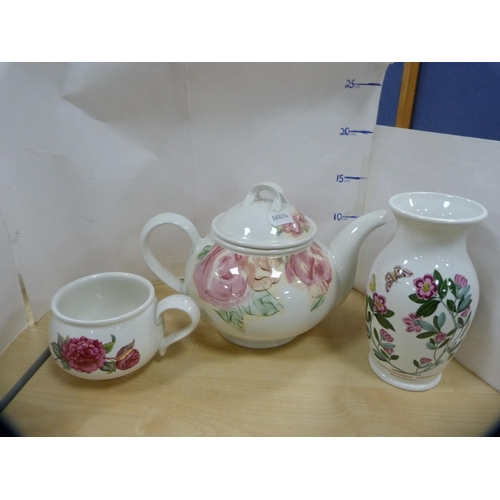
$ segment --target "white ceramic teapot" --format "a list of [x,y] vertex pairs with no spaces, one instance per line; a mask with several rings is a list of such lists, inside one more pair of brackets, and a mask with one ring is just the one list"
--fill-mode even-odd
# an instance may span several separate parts
[[[171,213],[161,214],[151,219],[143,228],[140,238],[142,256],[153,273],[176,291],[191,296],[197,303],[204,317],[229,341],[249,348],[269,348],[285,344],[319,323],[333,307],[342,303],[352,289],[360,246],[370,232],[385,223],[386,209],[360,216],[339,232],[329,248],[315,240],[316,224],[288,203],[280,187],[272,183],[261,183],[251,189],[243,202],[234,206],[214,219],[210,235],[202,239],[193,224],[183,216]],[[184,283],[163,267],[152,253],[148,243],[152,231],[162,224],[173,224],[185,230],[193,244],[186,265]]]

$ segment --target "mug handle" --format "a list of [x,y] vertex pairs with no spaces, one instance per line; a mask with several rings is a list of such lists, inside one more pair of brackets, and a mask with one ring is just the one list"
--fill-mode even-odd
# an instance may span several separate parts
[[191,320],[191,324],[176,332],[165,336],[162,340],[159,349],[159,353],[162,357],[170,345],[180,340],[193,332],[198,325],[200,320],[200,312],[194,300],[185,295],[179,294],[174,294],[163,299],[157,304],[156,311],[156,323],[158,324],[162,323],[162,315],[166,310],[173,309],[178,309],[187,313]]
[[198,232],[193,224],[186,218],[178,214],[172,213],[165,213],[156,216],[148,221],[142,230],[140,237],[140,251],[143,258],[151,271],[160,279],[176,291],[180,293],[186,293],[185,286],[182,281],[178,279],[175,275],[164,267],[153,254],[149,246],[149,239],[153,231],[158,227],[165,224],[170,224],[178,226],[186,232],[190,238],[195,247],[201,239]]

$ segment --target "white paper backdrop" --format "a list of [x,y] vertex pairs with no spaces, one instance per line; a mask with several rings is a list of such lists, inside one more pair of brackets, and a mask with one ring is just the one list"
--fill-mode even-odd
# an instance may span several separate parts
[[0,206],[0,271],[1,275],[0,284],[0,305],[2,313],[0,319],[0,353],[8,346],[9,342],[27,326],[27,315],[21,290],[15,259],[12,248],[12,243],[5,224],[5,220],[2,215]]
[[388,199],[395,194],[410,191],[435,191],[467,197],[484,205],[489,213],[488,218],[480,224],[472,228],[468,240],[468,251],[478,274],[481,290],[477,312],[468,334],[455,358],[496,389],[500,390],[500,333],[500,309],[497,304],[500,293],[500,267],[498,263],[500,252],[500,207],[498,189],[500,182],[500,142],[480,139],[377,126],[373,146],[373,153],[365,207],[366,211],[383,208],[389,209],[388,224],[368,236],[360,253],[359,264],[355,287],[364,293],[369,271],[374,259],[395,234],[397,226],[387,203]]
[[[148,219],[161,212],[177,212],[189,217],[205,235],[214,216],[242,200],[252,185],[265,180],[281,184],[289,200],[318,222],[320,238],[330,240],[345,223],[333,220],[333,214],[360,215],[363,206],[365,181],[337,182],[337,175],[364,177],[368,169],[374,128],[386,63],[56,63],[5,63],[0,68],[0,190],[8,243],[16,259],[37,320],[50,309],[50,300],[59,287],[78,277],[97,272],[115,270],[136,272],[154,280],[139,256],[138,243],[139,232]],[[166,266],[186,260],[189,244],[188,237],[175,228],[164,228],[152,237],[153,250]],[[1,330],[0,352],[18,333],[18,327]],[[2,276],[18,275],[11,261],[2,260]],[[20,308],[4,300],[0,305],[5,316]]]

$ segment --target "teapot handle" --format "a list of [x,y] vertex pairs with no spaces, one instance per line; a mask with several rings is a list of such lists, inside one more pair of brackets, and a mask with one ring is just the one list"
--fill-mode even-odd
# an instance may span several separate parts
[[159,354],[163,356],[170,345],[180,340],[193,332],[199,323],[200,319],[200,312],[194,300],[187,296],[182,294],[174,294],[163,299],[157,304],[156,313],[156,323],[161,324],[163,320],[163,312],[172,309],[176,309],[184,311],[189,317],[191,321],[189,325],[176,332],[164,336],[161,342],[159,350]]
[[193,224],[186,218],[178,214],[172,213],[166,213],[155,216],[148,221],[142,230],[140,237],[140,251],[143,258],[151,271],[160,279],[176,291],[180,293],[185,293],[185,286],[183,282],[161,264],[153,254],[149,245],[149,239],[153,231],[160,226],[166,224],[170,224],[178,226],[186,232],[192,241],[193,245],[197,245],[200,239],[199,233]]
[[243,202],[243,206],[248,206],[258,199],[261,199],[259,195],[261,191],[267,191],[273,195],[273,201],[271,207],[272,210],[278,212],[280,210],[282,203],[286,204],[288,203],[285,197],[281,187],[276,184],[269,182],[264,182],[254,186],[249,192]]

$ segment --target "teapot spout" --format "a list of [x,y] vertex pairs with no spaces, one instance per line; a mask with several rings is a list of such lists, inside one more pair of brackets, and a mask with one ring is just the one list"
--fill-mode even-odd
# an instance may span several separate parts
[[347,297],[353,287],[357,265],[359,251],[362,244],[366,237],[375,229],[387,223],[386,214],[387,210],[379,210],[364,215],[356,219],[339,232],[330,245],[330,250],[332,255],[333,263],[337,276],[337,290],[335,300],[333,307],[340,305]]

